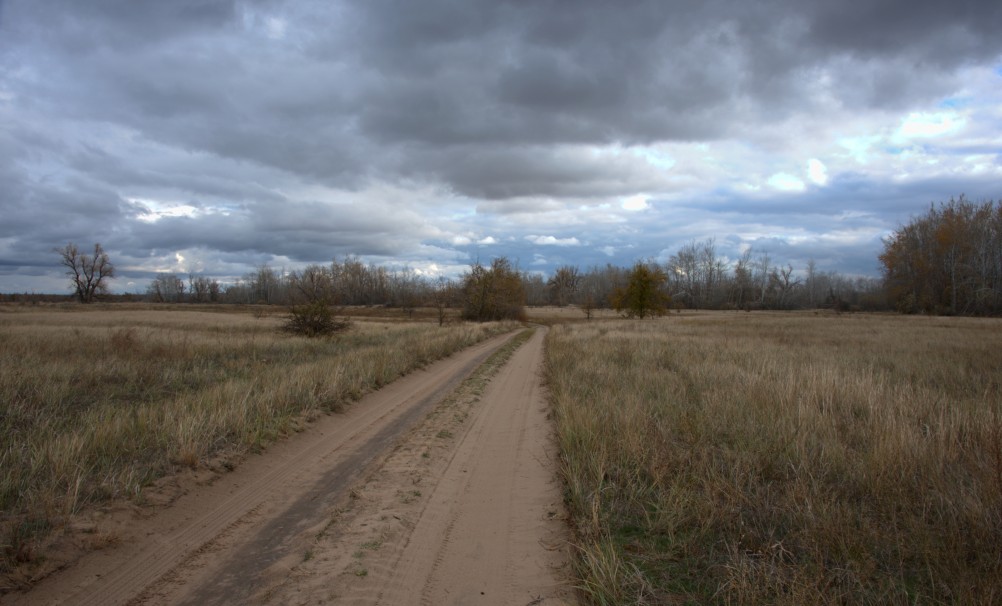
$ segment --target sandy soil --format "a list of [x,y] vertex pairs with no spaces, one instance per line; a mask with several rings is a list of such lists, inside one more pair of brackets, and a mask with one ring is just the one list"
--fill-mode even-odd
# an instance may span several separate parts
[[3,595],[3,604],[545,604],[573,603],[574,594],[567,584],[569,553],[551,431],[538,373],[542,360],[542,331],[538,331],[487,385],[459,384],[511,336],[497,337],[400,380],[355,404],[344,414],[325,417],[297,436],[243,462],[234,472],[191,483],[169,507],[119,510],[96,522],[94,532],[115,536],[116,546],[88,554],[75,565],[46,579],[29,592]]

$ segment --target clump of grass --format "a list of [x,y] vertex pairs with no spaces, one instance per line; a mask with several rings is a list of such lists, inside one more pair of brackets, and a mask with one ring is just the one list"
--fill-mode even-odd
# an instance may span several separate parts
[[644,322],[602,322],[554,327],[548,338],[548,377],[554,400],[568,499],[580,547],[578,563],[582,587],[595,603],[760,603],[787,604],[896,603],[993,603],[1002,599],[1002,355],[1002,321],[979,319],[941,319],[879,316],[719,315]]
[[110,309],[98,311],[24,310],[0,316],[0,575],[35,558],[36,539],[63,524],[82,507],[114,497],[135,496],[154,479],[183,466],[195,467],[218,452],[257,449],[302,426],[304,419],[337,409],[410,371],[495,334],[515,328],[515,324],[449,325],[361,322],[334,341],[285,336],[278,331],[280,318],[253,319],[245,314]]

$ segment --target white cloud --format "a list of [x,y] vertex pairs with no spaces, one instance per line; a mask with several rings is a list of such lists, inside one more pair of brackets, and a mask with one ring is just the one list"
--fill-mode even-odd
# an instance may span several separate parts
[[782,191],[802,191],[806,188],[804,182],[798,178],[788,173],[782,172],[773,175],[768,179],[767,183],[774,189]]
[[930,138],[942,136],[961,129],[967,121],[955,111],[949,112],[923,113],[915,112],[908,115],[904,120],[897,133],[896,139]]
[[579,246],[580,244],[579,240],[575,237],[565,238],[557,238],[553,236],[545,236],[530,235],[525,236],[525,240],[537,245],[550,246]]
[[629,211],[641,211],[650,208],[648,201],[648,196],[645,194],[637,194],[620,199],[622,208]]
[[663,170],[668,170],[675,166],[676,162],[672,156],[667,150],[665,145],[650,145],[633,148],[631,151],[634,155],[644,160],[653,167]]
[[141,221],[147,223],[153,223],[161,219],[171,217],[194,217],[199,213],[199,209],[193,206],[187,204],[157,201],[152,199],[134,198],[129,198],[129,202],[133,203],[136,209],[143,209],[142,213],[137,215],[136,218]]
[[813,158],[808,161],[808,167],[807,172],[810,180],[817,185],[823,186],[828,183],[827,167],[820,160]]
[[851,157],[858,163],[865,164],[870,160],[873,148],[882,138],[878,135],[869,135],[865,136],[843,137],[837,141],[838,145],[845,149]]
[[497,244],[499,241],[492,236],[487,236],[477,241],[478,244],[483,245],[490,245]]

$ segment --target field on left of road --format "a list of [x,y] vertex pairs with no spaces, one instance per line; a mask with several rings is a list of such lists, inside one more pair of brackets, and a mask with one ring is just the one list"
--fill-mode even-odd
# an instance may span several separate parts
[[[66,563],[45,547],[72,527],[77,514],[97,504],[123,498],[141,503],[153,481],[184,469],[229,469],[247,451],[254,451],[299,428],[318,415],[331,412],[417,368],[514,327],[503,323],[438,325],[430,323],[357,320],[350,330],[332,339],[307,339],[280,333],[281,318],[246,312],[110,307],[0,307],[0,592],[25,585]],[[92,536],[81,544],[97,548],[116,539],[112,536]]]

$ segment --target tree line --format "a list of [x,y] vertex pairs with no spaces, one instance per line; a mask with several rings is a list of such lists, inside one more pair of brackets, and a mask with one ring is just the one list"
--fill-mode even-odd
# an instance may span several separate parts
[[[549,277],[523,270],[503,256],[486,265],[476,262],[457,280],[431,277],[409,269],[389,269],[352,256],[291,271],[261,265],[229,285],[204,275],[163,273],[153,277],[144,294],[149,302],[179,302],[296,305],[318,302],[346,306],[436,307],[442,319],[446,308],[460,308],[465,319],[521,318],[523,306],[577,306],[590,317],[592,309],[615,309],[641,316],[664,309],[775,310],[829,308],[837,311],[894,309],[907,313],[1002,314],[1002,205],[991,201],[975,204],[960,196],[913,219],[886,239],[880,258],[882,278],[853,277],[832,271],[820,271],[812,259],[802,268],[775,264],[768,253],[749,249],[733,262],[719,255],[713,239],[686,242],[666,261],[642,260],[629,269],[609,264],[583,269],[573,265],[559,266]],[[114,275],[114,266],[98,243],[92,253],[83,253],[72,243],[58,251],[78,301],[88,303],[106,291],[107,279]]]
[[[786,309],[826,307],[878,310],[882,304],[882,285],[878,279],[846,277],[836,272],[819,272],[810,261],[801,276],[795,276],[793,266],[771,266],[769,254],[747,252],[732,265],[717,255],[713,239],[685,244],[664,264],[648,259],[628,269],[610,264],[583,269],[572,265],[559,266],[549,278],[522,269],[505,257],[496,258],[489,264],[474,263],[458,280],[425,276],[407,268],[396,270],[348,257],[289,271],[264,264],[229,284],[201,274],[159,273],[150,281],[143,296],[152,303],[211,303],[289,305],[318,301],[345,306],[389,306],[408,310],[421,306],[462,309],[464,318],[519,318],[521,306],[577,306],[584,310],[624,308],[627,287],[635,280],[648,280],[662,305],[692,309]],[[75,244],[58,250],[78,300],[89,303],[107,292],[107,280],[115,270],[99,243],[94,254],[81,254]],[[643,266],[651,275],[637,272]]]
[[[833,307],[842,310],[857,309],[876,310],[885,307],[881,281],[875,278],[847,276],[835,271],[820,272],[815,261],[809,261],[799,274],[792,265],[776,266],[768,253],[748,250],[733,263],[718,255],[714,239],[686,243],[663,264],[650,259],[639,263],[655,274],[660,274],[659,292],[669,298],[671,307],[682,309],[750,310],[761,309],[795,309]],[[562,266],[548,279],[535,275],[525,275],[527,298],[529,305],[573,305],[614,308],[618,290],[629,284],[632,278],[637,276],[637,265],[627,268],[608,264],[602,267],[593,267],[583,271],[574,266]]]
[[[349,257],[326,264],[313,264],[300,270],[286,271],[263,264],[228,286],[201,275],[157,274],[145,292],[151,302],[217,302],[247,304],[291,305],[305,300],[324,299],[339,305],[387,306],[407,309],[422,306],[469,307],[464,314],[512,317],[517,313],[503,309],[505,301],[518,300],[529,306],[554,305],[612,309],[636,270],[610,264],[583,269],[570,265],[559,266],[550,277],[523,270],[503,256],[488,264],[474,263],[458,280],[428,277],[406,268],[394,270]],[[664,264],[651,260],[639,263],[659,275],[658,292],[676,309],[787,309],[832,307],[874,310],[884,306],[881,280],[873,278],[848,277],[836,272],[820,272],[812,260],[798,276],[791,265],[772,266],[769,255],[747,252],[732,265],[717,255],[713,240],[687,243]]]

